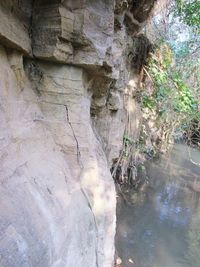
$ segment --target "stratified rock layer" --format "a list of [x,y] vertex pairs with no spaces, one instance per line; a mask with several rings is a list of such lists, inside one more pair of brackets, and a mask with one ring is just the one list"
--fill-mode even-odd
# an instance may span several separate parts
[[28,0],[23,1],[13,0],[8,0],[6,1],[1,1],[0,6],[0,36],[1,44],[12,48],[16,48],[22,51],[27,54],[32,54],[31,46],[30,29],[31,17],[32,1]]
[[114,27],[114,1],[111,0],[107,1],[103,0],[97,1],[53,1],[50,3],[47,1],[38,0],[35,4],[33,12],[33,51],[35,56],[39,58],[44,58],[50,60],[54,60],[62,62],[84,65],[97,65],[102,66],[107,51],[112,45],[112,40]]
[[[85,90],[83,75],[83,70],[78,68],[48,64],[41,64],[41,68],[44,74],[39,90],[42,94],[39,101],[34,94],[30,83],[27,79],[23,70],[23,66],[19,65],[21,55],[17,53],[7,56],[3,48],[1,48],[0,60],[1,68],[1,89],[0,93],[1,105],[1,137],[0,141],[1,153],[1,165],[0,169],[1,177],[1,202],[0,209],[1,217],[0,266],[7,266],[96,266],[96,262],[101,266],[112,266],[113,246],[111,242],[114,238],[115,218],[114,214],[115,208],[115,190],[104,153],[99,142],[96,138],[90,125],[90,101]],[[12,67],[8,63],[12,61]]]

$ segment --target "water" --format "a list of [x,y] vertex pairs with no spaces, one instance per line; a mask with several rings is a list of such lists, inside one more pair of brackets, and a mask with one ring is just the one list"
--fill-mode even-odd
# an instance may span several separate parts
[[200,151],[194,149],[190,149],[190,153],[193,163],[189,160],[188,147],[183,145],[176,145],[171,154],[156,162],[147,163],[147,173],[150,178],[147,188],[141,192],[131,196],[131,204],[125,203],[122,198],[118,197],[117,220],[117,227],[116,244],[117,256],[121,258],[122,262],[121,267],[200,267],[200,166]]

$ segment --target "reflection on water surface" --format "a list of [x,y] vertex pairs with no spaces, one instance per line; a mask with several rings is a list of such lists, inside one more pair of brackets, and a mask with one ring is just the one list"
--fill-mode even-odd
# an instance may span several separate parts
[[[122,199],[118,199],[117,220],[116,250],[118,255],[122,260],[121,267],[200,267],[200,171],[200,167],[191,163],[188,157],[188,148],[183,145],[177,145],[168,157],[163,158],[156,162],[147,163],[147,171],[150,178],[149,186],[143,194],[137,194],[132,205],[127,205]],[[191,155],[194,161],[200,163],[200,152],[193,149]]]

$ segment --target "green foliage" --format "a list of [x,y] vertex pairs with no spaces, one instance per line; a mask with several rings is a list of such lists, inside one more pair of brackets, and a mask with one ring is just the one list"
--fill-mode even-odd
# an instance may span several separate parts
[[125,133],[123,137],[124,149],[123,153],[124,155],[122,156],[127,157],[129,156],[129,150],[130,146],[134,144],[134,143],[133,139],[129,137],[129,135]]
[[147,108],[152,109],[154,108],[156,104],[155,100],[151,97],[144,95],[142,100],[143,102],[142,101],[143,107]]
[[188,25],[194,27],[195,30],[200,33],[200,1],[196,0],[177,0],[176,3],[177,8],[177,12],[180,18]]
[[198,107],[198,103],[195,99],[193,93],[189,87],[184,83],[180,73],[174,73],[172,77],[174,83],[177,89],[177,91],[175,97],[174,110],[180,113],[180,112],[186,114],[191,115],[196,112]]
[[126,134],[124,134],[123,138],[123,142],[128,145],[128,144],[132,144],[133,142],[133,140]]
[[[154,126],[161,130],[160,137],[164,143],[174,131],[181,133],[185,133],[191,126],[195,118],[198,122],[200,119],[200,112],[199,108],[200,104],[199,99],[198,78],[195,76],[198,71],[198,66],[193,64],[185,63],[185,65],[188,64],[188,68],[187,73],[189,77],[179,68],[179,65],[174,64],[172,49],[164,43],[160,43],[160,45],[154,52],[151,57],[145,70],[150,82],[146,84],[147,88],[142,93],[142,102],[145,114],[145,119],[148,120],[154,121]],[[145,144],[146,136],[144,132],[141,133],[144,138],[144,142],[140,137],[140,144]],[[191,67],[193,71],[191,73]],[[159,141],[158,143],[155,145],[159,145]]]
[[[200,1],[196,0],[175,0],[172,6],[173,11],[171,11],[172,18],[173,23],[170,25],[173,27],[169,27],[170,37],[168,40],[173,47],[177,57],[177,61],[184,60],[186,57],[191,56],[199,50],[200,25]],[[184,62],[180,62],[181,64]]]
[[[140,96],[143,104],[143,116],[144,120],[142,123],[147,125],[147,137],[142,131],[141,134],[143,137],[142,144],[147,144],[151,142],[154,148],[166,151],[164,143],[170,144],[174,135],[175,139],[178,130],[178,135],[187,134],[186,131],[191,132],[191,126],[194,120],[200,122],[200,72],[199,49],[200,17],[200,1],[188,0],[176,0],[169,3],[167,16],[163,15],[156,17],[154,22],[155,28],[156,43],[153,47],[157,47],[152,54],[147,65],[144,67],[144,71],[146,79]],[[152,136],[150,141],[148,136]]]
[[150,75],[155,87],[153,96],[143,96],[143,106],[147,107],[151,109],[157,106],[157,110],[160,115],[166,112],[171,112],[182,113],[187,116],[192,114],[197,111],[198,105],[197,101],[195,100],[194,93],[188,85],[184,81],[180,72],[176,71],[172,65],[172,52],[170,48],[166,44],[162,44],[155,52],[149,62],[148,71]]

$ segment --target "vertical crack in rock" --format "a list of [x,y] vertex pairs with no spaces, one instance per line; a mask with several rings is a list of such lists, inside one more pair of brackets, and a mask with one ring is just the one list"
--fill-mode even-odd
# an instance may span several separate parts
[[[99,267],[98,260],[98,227],[95,215],[92,208],[92,205],[88,196],[87,193],[82,186],[80,188],[85,198],[89,208],[90,208],[93,218],[95,226],[96,236],[96,242],[97,242],[95,250],[96,258],[96,266]],[[69,111],[67,105],[64,105],[66,110],[67,121],[72,131],[74,138],[76,142],[77,150],[77,159],[78,165],[79,165],[81,170],[83,170],[83,165],[81,159],[81,155],[78,140],[76,136],[75,132],[69,117]],[[83,172],[81,172],[80,177],[82,173]]]
[[96,266],[99,267],[98,260],[98,227],[95,215],[93,211],[91,203],[87,194],[83,187],[81,185],[81,191],[83,194],[88,204],[88,206],[90,209],[92,213],[93,218],[95,226],[96,236],[96,241],[97,243],[95,248],[96,262]]
[[64,105],[66,110],[67,120],[68,123],[72,131],[74,139],[75,139],[77,150],[77,160],[78,164],[82,170],[83,166],[81,159],[81,155],[79,147],[78,139],[77,138],[71,122],[69,118],[69,114],[67,105]]

